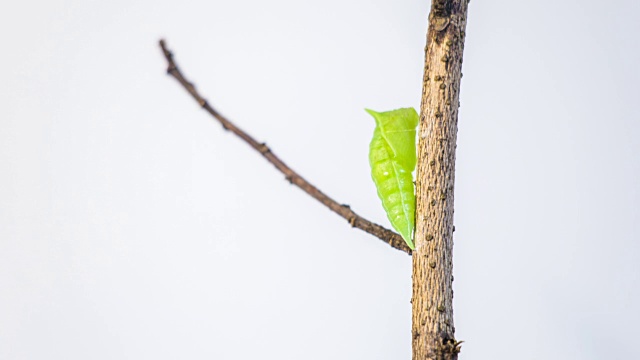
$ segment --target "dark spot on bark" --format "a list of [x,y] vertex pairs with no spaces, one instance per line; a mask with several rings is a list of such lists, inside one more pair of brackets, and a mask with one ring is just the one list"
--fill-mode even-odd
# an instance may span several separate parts
[[433,6],[432,10],[434,15],[438,17],[448,17],[451,15],[452,9],[453,1],[449,0],[436,0],[434,1],[433,2]]

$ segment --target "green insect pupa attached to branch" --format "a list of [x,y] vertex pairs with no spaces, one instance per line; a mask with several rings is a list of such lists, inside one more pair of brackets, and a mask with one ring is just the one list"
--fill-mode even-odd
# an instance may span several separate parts
[[400,234],[410,248],[414,249],[412,238],[415,225],[415,193],[412,173],[416,165],[416,128],[420,118],[414,108],[403,108],[395,110],[379,113],[368,109],[364,109],[375,118],[376,126],[370,145],[369,159],[372,177],[386,213],[392,225]]

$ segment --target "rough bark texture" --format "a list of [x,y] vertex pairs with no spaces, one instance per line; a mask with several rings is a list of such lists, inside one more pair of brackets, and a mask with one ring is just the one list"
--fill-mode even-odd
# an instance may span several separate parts
[[416,247],[413,253],[413,285],[412,308],[413,360],[435,359],[457,359],[461,344],[455,340],[453,317],[453,281],[452,268],[455,161],[461,71],[465,34],[468,0],[433,0],[429,21],[425,54],[425,62],[418,146],[416,227],[415,238]]

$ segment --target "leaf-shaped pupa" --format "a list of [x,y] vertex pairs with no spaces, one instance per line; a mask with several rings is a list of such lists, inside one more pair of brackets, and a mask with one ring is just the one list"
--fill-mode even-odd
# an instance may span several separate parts
[[419,119],[417,112],[412,108],[403,108],[386,112],[379,113],[371,110],[364,109],[376,119],[376,126],[370,146],[369,159],[372,177],[384,209],[392,225],[400,234],[410,248],[414,248],[412,237],[415,225],[415,193],[412,173],[416,165],[416,129]]

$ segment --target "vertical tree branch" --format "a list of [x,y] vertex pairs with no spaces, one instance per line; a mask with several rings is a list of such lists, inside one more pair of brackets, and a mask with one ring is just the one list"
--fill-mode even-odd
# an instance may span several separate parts
[[412,312],[413,360],[437,359],[456,360],[461,344],[455,340],[452,303],[453,297],[453,279],[452,270],[455,158],[460,85],[468,0],[432,0],[425,52],[425,60],[418,146],[416,227],[415,240],[416,247],[413,254],[413,283]]

